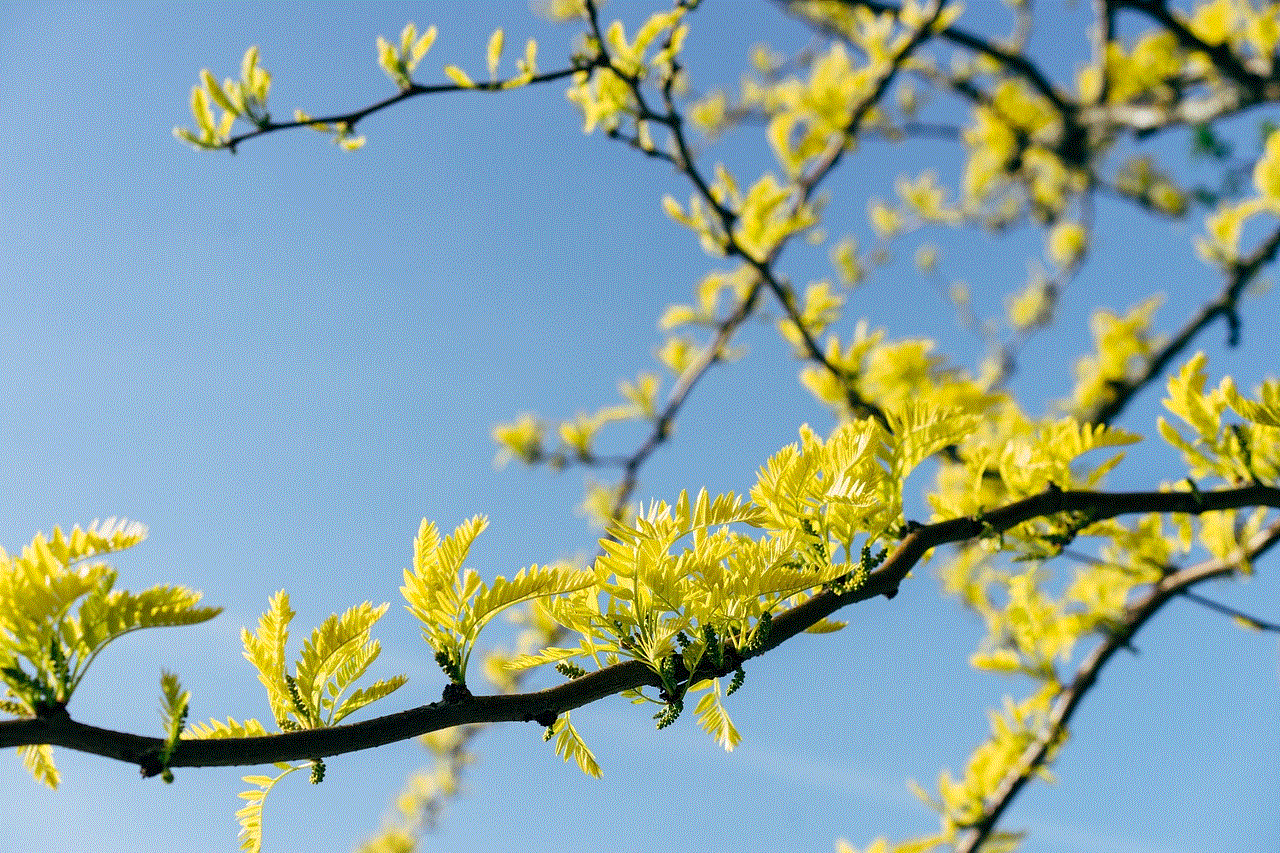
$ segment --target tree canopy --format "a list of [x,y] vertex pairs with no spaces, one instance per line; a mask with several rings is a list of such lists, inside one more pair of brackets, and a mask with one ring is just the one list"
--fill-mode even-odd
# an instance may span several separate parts
[[[426,518],[402,535],[407,568],[387,575],[401,596],[307,605],[334,613],[298,624],[288,562],[254,568],[278,588],[238,639],[264,693],[253,715],[189,690],[185,673],[160,673],[161,727],[117,731],[77,713],[87,674],[110,643],[143,627],[179,632],[219,616],[195,591],[166,579],[136,592],[108,562],[143,541],[146,527],[115,519],[40,535],[0,560],[0,667],[7,689],[0,735],[39,783],[59,785],[55,747],[120,761],[179,784],[197,768],[251,765],[237,815],[244,850],[274,849],[270,799],[301,770],[318,784],[335,757],[420,737],[436,764],[406,783],[392,819],[361,850],[410,850],[456,794],[484,723],[534,723],[556,754],[588,776],[608,775],[580,713],[620,696],[646,708],[658,730],[693,724],[729,752],[743,740],[736,710],[758,703],[783,725],[805,726],[805,712],[754,672],[769,660],[820,675],[820,694],[841,692],[843,660],[861,655],[892,671],[906,651],[865,636],[847,646],[831,635],[873,602],[930,634],[918,589],[931,588],[970,613],[979,631],[944,642],[1003,685],[984,739],[914,791],[938,816],[902,837],[830,839],[840,851],[1039,850],[1035,827],[1007,819],[1010,808],[1082,740],[1108,734],[1076,726],[1078,711],[1113,682],[1102,677],[1180,602],[1196,608],[1208,630],[1232,633],[1236,655],[1257,655],[1257,636],[1280,631],[1261,597],[1227,604],[1210,582],[1264,574],[1280,529],[1280,381],[1274,377],[1275,324],[1261,307],[1266,274],[1280,245],[1280,137],[1267,117],[1280,94],[1280,8],[1230,0],[1190,5],[1114,0],[1071,13],[1012,2],[996,12],[951,2],[794,2],[765,7],[806,38],[777,47],[728,12],[741,79],[701,76],[696,33],[718,4],[686,2],[644,12],[583,1],[545,8],[571,32],[568,49],[493,29],[470,62],[433,61],[446,32],[410,24],[376,39],[376,63],[390,85],[353,108],[289,110],[271,90],[289,71],[250,46],[234,78],[201,71],[179,139],[199,150],[243,153],[317,130],[357,160],[385,142],[377,124],[392,112],[447,110],[455,98],[519,99],[532,91],[561,90],[592,141],[613,146],[658,183],[646,211],[654,237],[635,251],[659,259],[679,245],[702,269],[679,284],[688,295],[658,311],[654,358],[618,382],[618,396],[510,418],[491,429],[500,461],[585,473],[581,509],[603,532],[579,554],[526,552],[518,568],[480,571],[471,555],[493,531],[482,504],[468,517]],[[649,490],[645,474],[700,430],[703,467],[763,414],[791,431],[723,489],[686,476],[668,494]],[[442,677],[433,697],[382,664],[380,632],[393,609],[417,633]],[[695,420],[686,413],[720,374],[743,376],[743,391]],[[472,245],[435,234],[469,255],[526,251],[500,233]],[[437,388],[427,409],[468,406],[484,387]],[[860,303],[878,291],[889,308],[882,327],[865,322]],[[522,193],[556,194],[557,176],[542,173],[537,186],[509,189],[515,218]],[[780,369],[795,375],[808,401],[775,390]],[[611,192],[626,175],[592,173],[587,178]],[[480,301],[510,298],[519,288],[466,295]],[[910,727],[911,706],[884,711]],[[1231,761],[1259,761],[1248,741]],[[1150,280],[1151,270],[1178,270],[1178,280]],[[1204,705],[1220,705],[1207,673]],[[1186,713],[1154,698],[1159,715]]]

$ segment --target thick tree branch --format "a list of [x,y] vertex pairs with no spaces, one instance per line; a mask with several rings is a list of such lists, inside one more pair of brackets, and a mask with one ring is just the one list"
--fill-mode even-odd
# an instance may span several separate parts
[[[530,693],[464,697],[450,702],[438,702],[359,723],[256,737],[181,741],[168,762],[171,767],[243,765],[314,759],[382,746],[430,732],[475,723],[544,720],[623,691],[661,684],[656,675],[642,662],[625,661],[548,689]],[[1199,513],[1258,506],[1280,508],[1280,487],[1253,485],[1210,492],[1122,492],[1064,491],[1054,488],[984,514],[981,518],[963,517],[915,527],[861,586],[840,592],[826,588],[774,618],[767,642],[739,661],[767,652],[852,603],[879,596],[894,597],[901,583],[927,552],[938,546],[1002,532],[1033,519],[1068,512],[1086,513],[1096,521],[1132,513]],[[115,731],[80,723],[63,713],[0,722],[0,748],[33,744],[50,744],[139,765],[146,776],[161,770],[157,757],[164,745],[162,739]]]

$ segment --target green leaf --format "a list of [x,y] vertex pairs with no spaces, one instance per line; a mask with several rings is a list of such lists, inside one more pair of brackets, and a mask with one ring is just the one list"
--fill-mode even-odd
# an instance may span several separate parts
[[183,690],[177,674],[162,670],[161,682],[162,694],[161,716],[163,721],[165,745],[161,755],[161,763],[166,769],[166,782],[173,778],[168,773],[168,761],[184,730],[189,709],[190,691]]

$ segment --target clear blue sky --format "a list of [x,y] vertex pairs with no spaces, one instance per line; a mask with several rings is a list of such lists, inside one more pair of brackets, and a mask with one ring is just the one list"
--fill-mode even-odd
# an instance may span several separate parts
[[[260,44],[277,115],[354,108],[392,91],[374,60],[374,37],[436,22],[441,35],[418,75],[425,82],[451,61],[483,75],[483,46],[494,26],[506,25],[509,51],[538,36],[544,69],[560,64],[571,34],[534,19],[523,4],[235,5],[0,5],[1,271],[0,544],[14,552],[36,532],[118,514],[148,523],[152,538],[115,561],[127,588],[172,581],[200,588],[225,614],[200,628],[133,635],[104,653],[69,709],[79,720],[156,733],[159,667],[177,669],[194,695],[193,718],[270,716],[237,637],[282,586],[292,594],[298,636],[329,613],[365,599],[391,602],[377,674],[411,676],[384,711],[436,700],[443,683],[397,593],[421,517],[447,528],[478,511],[492,518],[472,563],[489,576],[594,549],[594,532],[575,512],[582,474],[492,468],[491,426],[528,410],[556,419],[616,400],[615,382],[654,365],[655,321],[666,304],[684,299],[711,262],[659,209],[663,193],[688,194],[670,170],[582,130],[561,89],[420,99],[366,122],[367,148],[348,155],[313,133],[280,134],[247,144],[237,156],[194,152],[172,139],[200,68],[232,76],[247,45]],[[825,851],[842,835],[856,844],[931,830],[937,822],[903,784],[957,766],[987,731],[983,707],[1024,688],[965,668],[980,626],[938,593],[926,568],[895,598],[853,608],[843,634],[801,638],[749,668],[747,685],[728,705],[746,741],[728,757],[688,719],[656,733],[647,712],[615,699],[573,715],[606,771],[598,782],[561,763],[534,725],[496,728],[477,741],[481,759],[426,850],[658,851],[667,849]],[[1140,655],[1117,660],[1080,713],[1053,787],[1033,786],[1006,823],[1032,830],[1028,853],[1221,853],[1280,848],[1273,792],[1280,751],[1275,637],[1242,634],[1208,611],[1176,604],[1139,638]],[[240,770],[184,770],[170,787],[127,766],[58,751],[65,786],[52,794],[30,782],[13,756],[0,763],[0,810],[9,850],[234,850]],[[748,331],[749,359],[715,372],[690,402],[673,441],[644,471],[641,496],[673,498],[682,488],[746,489],[762,461],[807,421],[825,429],[830,420],[795,383],[795,365],[766,326]],[[1197,219],[1160,231],[1107,204],[1097,258],[1066,294],[1060,326],[1031,345],[1014,386],[1036,409],[1067,392],[1094,304],[1126,307],[1147,291],[1164,290],[1163,324],[1175,327],[1219,286],[1187,250]],[[350,849],[374,830],[404,775],[427,760],[413,743],[331,760],[323,786],[294,777],[267,802],[268,850]],[[689,60],[699,85],[732,84],[757,38],[794,50],[807,40],[769,4],[720,1],[694,17]],[[930,334],[962,364],[976,362],[978,346],[958,328],[931,284],[902,263],[877,276],[852,298],[850,313],[904,336]],[[943,261],[992,311],[1022,280],[1036,237],[938,233]],[[867,145],[833,189],[835,226],[861,234],[866,193],[940,155],[944,172],[957,163],[948,147]],[[1245,386],[1276,370],[1275,293],[1257,300],[1240,350],[1226,351],[1221,328],[1203,337],[1212,373],[1233,372]],[[1248,585],[1211,590],[1274,619],[1279,586],[1272,557]],[[1178,474],[1155,444],[1111,480],[1114,486],[1147,487]],[[819,252],[797,252],[784,270],[798,282],[823,276]],[[760,171],[759,142],[707,152]],[[1150,434],[1159,392],[1150,391],[1124,424]],[[1049,65],[1070,68],[1069,46],[1046,34]],[[640,3],[613,9],[635,28]]]

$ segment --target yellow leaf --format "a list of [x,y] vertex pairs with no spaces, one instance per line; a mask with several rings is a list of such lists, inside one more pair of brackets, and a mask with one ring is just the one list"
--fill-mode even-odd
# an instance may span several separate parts
[[665,194],[662,200],[662,206],[667,215],[678,222],[688,225],[689,221],[678,201],[669,194]]
[[901,232],[904,226],[901,216],[895,211],[879,200],[875,200],[870,204],[869,217],[870,221],[878,236],[885,238],[890,238]]
[[185,128],[174,127],[172,132],[175,137],[180,140],[199,148],[203,148],[207,146],[189,130]]
[[60,775],[54,764],[52,749],[49,745],[26,745],[18,747],[18,752],[21,757],[24,768],[28,770],[36,781],[51,789],[56,789],[60,781]]
[[1232,0],[1213,0],[1198,7],[1193,18],[1189,23],[1189,29],[1200,39],[1210,46],[1224,43],[1235,29],[1237,15]]
[[412,22],[408,22],[402,30],[400,38],[400,42],[398,51],[400,56],[407,56],[410,52],[417,35],[416,27]]
[[392,45],[380,35],[376,41],[377,46],[378,60],[380,66],[389,77],[398,84],[402,85],[403,76],[398,66],[398,56]]
[[497,76],[497,69],[499,64],[504,43],[504,31],[500,28],[494,31],[489,40],[486,53],[486,60],[491,79]]
[[1088,240],[1087,232],[1081,224],[1072,222],[1064,222],[1057,225],[1050,234],[1048,244],[1048,252],[1051,260],[1061,269],[1066,269],[1076,265],[1086,251]]
[[474,88],[475,84],[463,70],[457,66],[453,65],[449,65],[444,68],[444,74],[457,85],[462,88]]
[[572,758],[586,775],[596,778],[602,777],[602,771],[594,756],[571,723],[567,712],[558,717],[548,732],[556,737],[555,750],[566,762]]
[[998,649],[986,652],[974,653],[970,659],[970,665],[976,669],[1001,672],[1018,672],[1022,667],[1022,663],[1017,653],[1010,649]]
[[242,60],[241,77],[246,84],[250,82],[257,68],[257,64],[259,56],[259,50],[257,46],[252,46],[246,50]]
[[535,74],[537,69],[536,58],[537,60],[537,42],[533,39],[528,39],[526,45],[524,56],[520,63],[520,70],[526,74],[531,75]]
[[415,67],[430,49],[437,37],[437,28],[433,25],[413,44],[407,60],[407,67],[411,70]]
[[209,95],[217,105],[228,112],[237,113],[238,111],[227,96],[223,88],[212,74],[205,68],[201,73],[201,79]]
[[658,327],[663,330],[668,330],[675,327],[698,321],[701,317],[692,306],[681,304],[676,304],[667,307],[658,323]]
[[1255,186],[1261,196],[1274,203],[1280,203],[1280,132],[1273,132],[1267,139],[1263,156],[1256,165],[1253,172],[1253,177]]
[[211,141],[214,136],[214,123],[206,92],[203,88],[197,86],[192,88],[190,107],[193,115],[201,132],[201,140]]

